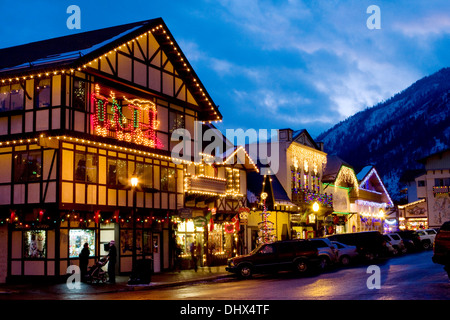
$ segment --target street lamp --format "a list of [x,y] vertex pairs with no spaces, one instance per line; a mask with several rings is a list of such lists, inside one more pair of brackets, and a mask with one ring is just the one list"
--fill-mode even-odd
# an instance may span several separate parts
[[316,202],[313,203],[313,207],[312,207],[314,212],[318,212],[320,208],[318,203]]
[[132,256],[132,271],[134,272],[136,269],[136,259],[137,261],[136,252],[136,232],[137,234],[136,227],[136,189],[139,183],[139,180],[136,174],[136,172],[134,172],[131,178],[131,182],[133,197],[133,213],[132,217],[133,221],[133,235]]

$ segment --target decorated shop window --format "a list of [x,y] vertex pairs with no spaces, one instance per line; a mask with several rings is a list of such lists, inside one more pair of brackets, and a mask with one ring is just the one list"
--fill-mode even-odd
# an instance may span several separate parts
[[23,233],[24,255],[23,253],[24,258],[31,259],[37,259],[46,258],[47,251],[46,248],[46,230],[31,230],[29,231],[24,231]]
[[71,229],[69,232],[69,258],[77,258],[82,250],[85,243],[88,243],[89,248],[90,252],[90,256],[95,256],[95,231],[88,229]]

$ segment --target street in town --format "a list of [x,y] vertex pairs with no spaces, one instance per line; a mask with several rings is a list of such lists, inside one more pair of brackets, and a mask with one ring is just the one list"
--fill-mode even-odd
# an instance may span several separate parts
[[41,294],[34,292],[30,294],[7,294],[0,296],[4,300],[30,299],[55,300],[180,300],[188,302],[198,300],[256,300],[260,301],[279,300],[446,300],[450,299],[450,282],[442,266],[433,263],[431,259],[433,252],[430,250],[386,259],[377,264],[380,269],[380,289],[373,288],[372,273],[368,271],[369,265],[360,264],[344,268],[338,267],[324,273],[301,276],[288,272],[274,274],[256,275],[251,280],[241,280],[233,276],[192,284],[180,285],[172,287],[133,291],[125,291],[88,294],[78,291],[55,294],[47,290]]

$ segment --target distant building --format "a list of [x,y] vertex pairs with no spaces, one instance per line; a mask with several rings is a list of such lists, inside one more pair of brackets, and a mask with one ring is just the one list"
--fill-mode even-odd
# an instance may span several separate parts
[[442,151],[437,152],[418,160],[418,162],[424,164],[425,173],[415,177],[414,182],[417,187],[417,196],[408,199],[416,200],[405,205],[398,206],[402,224],[402,228],[411,229],[415,229],[439,227],[446,221],[450,221],[450,198],[449,194],[450,190],[450,148]]

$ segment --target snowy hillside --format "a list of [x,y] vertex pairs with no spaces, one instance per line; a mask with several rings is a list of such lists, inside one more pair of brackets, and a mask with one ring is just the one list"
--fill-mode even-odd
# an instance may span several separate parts
[[416,160],[433,153],[450,147],[450,68],[446,68],[416,82],[408,88],[386,101],[358,113],[341,122],[317,137],[316,141],[324,142],[325,151],[330,154],[336,154],[354,166],[357,172],[366,165],[375,165],[382,176],[383,180],[394,199],[399,199],[399,179],[404,170],[422,168]]

